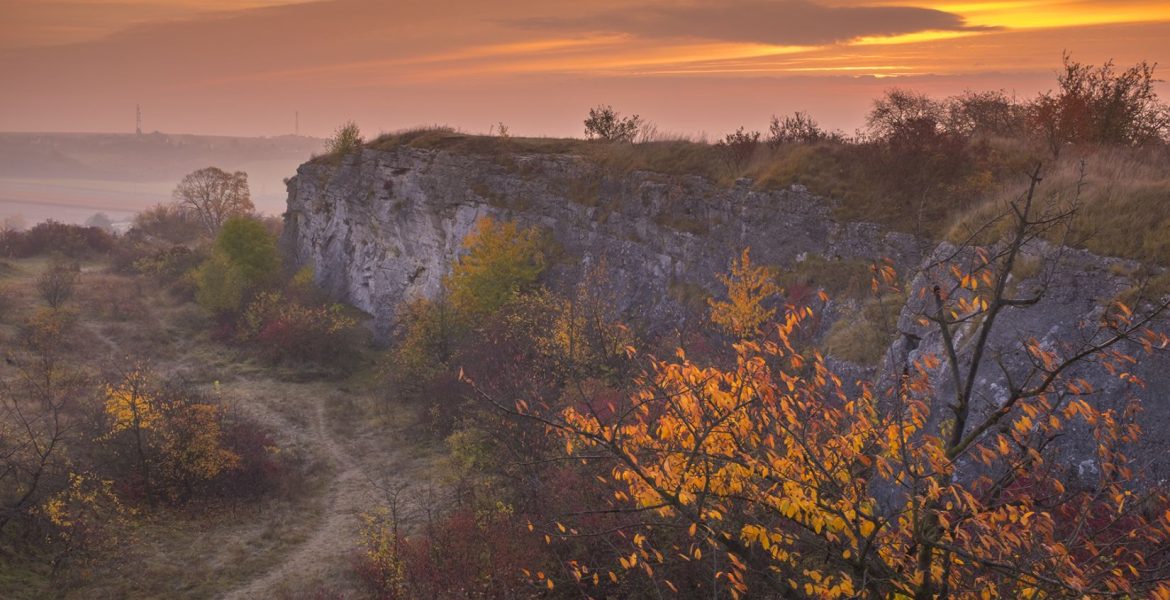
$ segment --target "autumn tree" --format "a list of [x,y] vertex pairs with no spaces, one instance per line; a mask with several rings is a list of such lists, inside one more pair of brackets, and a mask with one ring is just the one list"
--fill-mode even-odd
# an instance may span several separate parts
[[153,487],[151,483],[151,460],[146,437],[147,431],[155,426],[160,412],[153,391],[148,388],[149,380],[146,372],[140,367],[136,367],[123,376],[120,382],[106,387],[104,410],[109,421],[110,435],[115,436],[124,433],[131,438],[134,457],[139,477],[146,492],[148,501],[153,501]]
[[248,185],[247,174],[240,171],[229,173],[215,167],[209,167],[192,172],[185,176],[172,193],[177,204],[197,217],[206,235],[214,236],[229,218],[250,215],[254,210]]
[[[1042,303],[1047,286],[1016,287],[1012,274],[1024,253],[1037,251],[1036,236],[1066,222],[1075,208],[1040,208],[1036,194],[1038,171],[1028,192],[1007,206],[1002,217],[1012,224],[1003,240],[985,245],[967,245],[940,256],[923,274],[917,320],[937,340],[886,382],[845,385],[816,350],[797,348],[795,334],[811,315],[810,308],[787,308],[767,341],[736,343],[736,363],[728,368],[700,365],[680,353],[675,360],[650,359],[651,368],[626,402],[603,397],[544,412],[523,398],[504,399],[478,387],[482,396],[503,411],[530,417],[564,442],[568,458],[609,467],[597,476],[613,499],[589,513],[629,515],[615,540],[612,562],[596,565],[572,557],[564,562],[570,584],[599,590],[626,577],[645,576],[685,595],[665,574],[679,564],[704,565],[734,597],[750,592],[789,598],[957,598],[1170,597],[1170,513],[1165,484],[1148,479],[1124,452],[1140,433],[1131,422],[1132,402],[1102,395],[1088,377],[1114,378],[1124,386],[1140,384],[1135,353],[1170,347],[1170,338],[1153,328],[1167,301],[1144,302],[1141,312],[1118,302],[1063,342],[993,335],[1007,315]],[[536,524],[552,543],[585,534],[580,513]],[[1087,452],[1095,468],[1085,473],[1069,466],[1068,453]],[[881,269],[874,284],[880,289],[899,285],[894,273]],[[1046,257],[1059,263],[1064,253],[1054,244]],[[994,379],[1003,382],[998,392],[987,388]]]
[[394,395],[418,400],[434,379],[441,376],[449,367],[455,352],[458,339],[465,332],[466,326],[457,316],[451,304],[448,292],[444,288],[435,299],[420,298],[410,301],[400,310],[398,321],[397,343],[391,357],[391,379],[394,385]]
[[1063,69],[1058,76],[1059,90],[1042,95],[1033,102],[1031,108],[1032,121],[1055,155],[1068,143],[1090,143],[1138,146],[1163,139],[1170,133],[1170,108],[1158,98],[1155,88],[1154,65],[1143,61],[1123,71],[1116,70],[1112,61],[1096,66],[1076,62],[1067,53],[1063,57]]
[[222,426],[222,409],[217,405],[194,398],[182,390],[160,384],[152,371],[142,364],[134,364],[113,383],[106,387],[104,409],[107,430],[105,438],[128,449],[147,501],[152,503],[160,496],[170,500],[180,500],[191,496],[200,483],[211,480],[223,472],[237,468],[240,462],[240,456],[224,446]]
[[781,291],[777,284],[775,271],[766,267],[753,265],[750,256],[750,249],[745,248],[740,256],[732,261],[729,273],[719,275],[719,279],[726,286],[727,300],[708,299],[711,321],[724,332],[738,339],[751,339],[757,337],[762,331],[764,325],[772,321],[778,310],[769,304]]
[[522,228],[512,221],[499,222],[487,216],[479,220],[463,241],[463,253],[457,260],[446,283],[449,290],[452,305],[464,316],[472,319],[492,313],[518,293],[533,289],[548,260],[548,244],[542,232],[535,228]]
[[0,378],[0,509],[0,531],[14,519],[65,485],[69,469],[67,449],[78,433],[77,407],[86,397],[86,378],[66,362],[65,354],[70,344],[75,343],[76,317],[71,311],[43,309],[34,314],[22,327],[17,343],[10,347],[12,354],[5,354],[11,370]]

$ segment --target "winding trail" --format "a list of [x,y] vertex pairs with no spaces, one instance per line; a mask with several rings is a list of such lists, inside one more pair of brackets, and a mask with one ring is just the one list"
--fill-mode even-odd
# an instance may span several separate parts
[[[297,592],[316,584],[344,579],[349,565],[350,551],[356,546],[362,513],[378,505],[382,498],[367,465],[362,464],[329,427],[325,403],[336,399],[337,392],[319,394],[313,401],[314,408],[304,411],[312,414],[306,427],[299,425],[275,411],[262,400],[245,394],[238,396],[237,408],[284,436],[304,442],[320,457],[332,466],[332,474],[325,486],[324,509],[308,538],[289,552],[280,562],[223,596],[224,600],[245,600],[276,597],[279,592]],[[415,459],[408,455],[409,448],[397,448],[388,453],[378,453],[378,463],[399,473],[411,472]],[[316,389],[323,386],[308,383]]]
[[[317,590],[352,587],[351,557],[358,544],[362,513],[386,503],[385,489],[404,489],[409,496],[423,488],[434,475],[434,455],[426,449],[404,440],[409,423],[372,425],[364,422],[346,424],[346,433],[340,433],[331,427],[329,407],[347,407],[350,392],[338,388],[336,382],[318,381],[299,383],[279,380],[266,375],[250,374],[222,383],[222,396],[236,410],[274,433],[276,437],[301,449],[311,460],[329,466],[317,491],[320,511],[312,517],[315,521],[305,526],[309,534],[294,547],[279,550],[283,555],[270,565],[217,597],[229,600],[267,599]],[[115,357],[120,355],[121,345],[96,322],[86,320],[85,327]],[[169,361],[171,367],[193,361],[184,356],[181,360]],[[269,551],[258,547],[255,552]]]

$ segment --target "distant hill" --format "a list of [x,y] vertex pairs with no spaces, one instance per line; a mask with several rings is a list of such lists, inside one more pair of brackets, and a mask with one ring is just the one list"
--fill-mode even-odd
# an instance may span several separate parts
[[50,218],[70,222],[80,222],[95,212],[105,212],[117,220],[126,218],[145,207],[169,200],[170,191],[185,174],[202,167],[215,166],[228,170],[242,170],[248,172],[254,201],[260,211],[278,214],[283,211],[285,196],[283,179],[294,175],[296,167],[324,148],[323,139],[291,135],[261,138],[155,133],[144,134],[72,133],[0,133],[0,217],[21,217],[27,224]]

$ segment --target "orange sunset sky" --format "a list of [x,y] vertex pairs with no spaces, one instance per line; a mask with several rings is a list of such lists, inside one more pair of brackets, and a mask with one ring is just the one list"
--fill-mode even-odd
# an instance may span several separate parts
[[869,101],[886,87],[903,86],[941,95],[969,89],[1002,89],[1025,97],[1052,87],[1063,50],[1082,62],[1099,63],[1112,57],[1122,67],[1143,60],[1167,64],[1157,72],[1165,79],[1170,68],[1170,3],[1165,0],[926,1],[922,0],[508,0],[320,0],[0,0],[0,131],[133,131],[135,103],[142,105],[145,130],[263,136],[292,133],[297,110],[303,134],[327,136],[342,120],[355,119],[367,134],[424,124],[446,123],[474,133],[502,120],[520,135],[581,135],[581,120],[589,107],[603,102],[654,121],[662,131],[718,136],[740,125],[765,129],[770,115],[806,109],[826,125],[850,131],[861,124]]

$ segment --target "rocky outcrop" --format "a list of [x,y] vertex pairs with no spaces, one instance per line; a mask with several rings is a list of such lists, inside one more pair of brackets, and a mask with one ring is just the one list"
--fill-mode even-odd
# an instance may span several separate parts
[[[548,274],[551,286],[569,289],[589,266],[604,262],[613,296],[631,321],[666,328],[682,327],[695,310],[695,300],[719,290],[716,277],[742,248],[750,246],[757,263],[787,266],[815,255],[830,261],[889,259],[904,273],[914,273],[898,325],[899,332],[877,372],[842,363],[843,378],[870,377],[889,383],[912,361],[927,354],[944,355],[937,331],[918,322],[934,285],[947,285],[948,270],[928,268],[934,260],[954,251],[945,244],[932,249],[913,237],[864,223],[843,223],[833,218],[831,203],[798,186],[778,191],[757,191],[747,179],[725,187],[700,177],[616,171],[568,154],[473,154],[401,146],[386,150],[367,149],[334,162],[319,160],[302,165],[290,183],[284,243],[300,265],[314,265],[318,283],[334,296],[374,315],[379,334],[386,337],[404,300],[435,295],[466,234],[479,217],[491,216],[545,229],[564,252]],[[1133,263],[1035,243],[1028,250],[1034,273],[1020,272],[1013,284],[1021,289],[1046,281],[1044,300],[1033,306],[1011,308],[1002,316],[980,370],[977,416],[995,409],[1008,383],[999,363],[1025,368],[1029,361],[1019,350],[1021,342],[1032,337],[1054,350],[1078,342],[1093,329],[1108,302],[1134,283],[1125,273],[1136,271]],[[1170,357],[1164,352],[1145,357],[1134,372],[1148,384],[1144,388],[1108,375],[1100,364],[1086,363],[1072,373],[1093,383],[1098,397],[1123,413],[1129,398],[1140,397],[1144,403],[1142,452],[1157,473],[1170,473],[1170,454],[1163,451],[1169,438]],[[1089,477],[1095,467],[1091,435],[1080,435],[1061,456]],[[953,384],[941,366],[932,376],[943,397]],[[836,309],[830,305],[825,320],[832,321]]]
[[[1132,273],[1141,270],[1138,263],[1033,241],[1026,245],[1009,282],[1006,297],[1039,301],[1005,308],[995,322],[978,368],[969,423],[978,423],[990,416],[1007,401],[1012,386],[1027,387],[1043,376],[1034,358],[1024,351],[1032,341],[1060,362],[1115,337],[1117,331],[1105,325],[1106,312],[1116,310],[1114,302],[1136,286]],[[1085,398],[1097,408],[1113,410],[1119,423],[1137,422],[1144,431],[1131,454],[1142,457],[1144,468],[1161,475],[1170,474],[1170,432],[1165,428],[1170,421],[1170,353],[1164,350],[1152,350],[1132,341],[1122,341],[1108,349],[1137,360],[1133,362],[1099,353],[1077,362],[1062,374],[1058,389],[1065,390],[1065,382],[1081,379],[1090,383],[1093,392]],[[972,295],[959,287],[950,266],[957,265],[968,273],[979,260],[973,251],[942,243],[931,253],[908,286],[909,292],[897,325],[900,333],[887,354],[880,387],[890,388],[895,377],[925,356],[946,357],[941,331],[934,323],[924,322],[922,317],[934,314],[936,285],[944,297],[950,294]],[[1085,424],[1070,420],[1073,435],[1064,435],[1053,444],[1061,461],[1077,476],[1093,482],[1098,474],[1097,442]],[[954,328],[955,348],[964,370],[971,364],[982,319],[974,319]],[[929,372],[934,398],[953,398],[956,384],[944,361]],[[1134,305],[1135,321],[1153,312],[1161,300],[1151,297]],[[1154,330],[1167,330],[1167,314],[1151,323]]]
[[687,300],[717,289],[715,274],[725,271],[732,257],[749,245],[757,262],[784,266],[811,254],[837,259],[888,257],[905,266],[917,263],[921,249],[912,236],[889,232],[871,224],[841,223],[832,218],[829,204],[800,187],[777,191],[756,191],[745,179],[728,188],[695,176],[669,176],[647,172],[616,173],[576,156],[546,154],[489,156],[399,147],[387,151],[367,150],[332,163],[320,161],[304,164],[290,182],[285,244],[298,263],[314,265],[319,283],[330,293],[375,316],[380,331],[385,334],[401,301],[417,296],[433,296],[470,227],[482,215],[511,220],[548,231],[564,252],[549,274],[554,285],[568,285],[580,278],[583,268],[603,261],[620,308],[645,323],[676,324],[687,317]]

